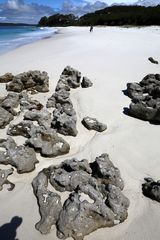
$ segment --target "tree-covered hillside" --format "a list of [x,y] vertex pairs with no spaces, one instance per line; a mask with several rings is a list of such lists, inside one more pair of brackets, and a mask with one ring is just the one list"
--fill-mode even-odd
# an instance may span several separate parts
[[98,25],[119,26],[128,25],[139,26],[160,25],[160,6],[153,7],[133,6],[111,6],[113,7],[108,7],[104,9],[97,11],[93,13],[89,13],[79,18],[77,18],[73,15],[66,15],[58,14],[48,17],[44,17],[40,20],[39,25],[42,26],[71,26],[75,25],[79,26]]

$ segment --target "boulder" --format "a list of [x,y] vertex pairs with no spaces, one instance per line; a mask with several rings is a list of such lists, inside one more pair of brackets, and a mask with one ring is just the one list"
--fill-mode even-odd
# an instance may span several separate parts
[[14,77],[12,73],[7,73],[1,76],[0,77],[0,83],[7,83],[13,80]]
[[88,117],[84,117],[82,121],[82,123],[84,126],[85,127],[89,130],[94,130],[100,132],[102,132],[106,130],[107,129],[107,125],[99,122],[96,118],[92,118],[87,116]]
[[10,188],[9,186],[8,191],[12,191],[15,186],[14,184],[10,182],[7,178],[8,178],[8,176],[12,174],[14,170],[13,168],[9,169],[4,170],[0,169],[0,192],[3,188],[4,183],[5,184],[10,185]]
[[82,88],[88,88],[92,86],[93,84],[90,79],[86,78],[88,77],[83,77],[81,85]]
[[40,110],[44,107],[43,106],[40,102],[36,100],[32,100],[28,95],[26,92],[23,92],[19,94],[20,100],[20,107],[21,111],[28,110],[37,109],[35,110]]
[[20,102],[19,98],[19,94],[12,92],[14,93],[9,93],[4,99],[1,103],[1,107],[2,107],[13,115],[15,115],[13,116],[17,115],[17,113],[15,109],[16,108],[18,107]]
[[6,165],[10,164],[16,168],[18,173],[27,173],[33,171],[35,168],[35,164],[38,163],[38,160],[37,160],[35,151],[31,148],[22,145],[18,146],[17,146],[14,140],[10,137],[7,139],[0,139],[0,147],[5,148],[6,151],[4,152],[0,152],[0,163]]
[[69,152],[70,148],[69,144],[63,139],[57,135],[57,134],[53,129],[49,129],[41,128],[39,130],[32,134],[31,138],[29,138],[26,142],[27,145],[34,148],[36,150],[34,151],[40,152],[42,156],[47,157],[54,157],[65,154]]
[[42,72],[35,70],[37,71],[30,71],[19,74],[15,76],[14,76],[13,80],[6,85],[6,86],[7,91],[19,92],[19,93],[23,91],[24,90],[32,91],[34,90],[38,92],[48,92],[49,90],[49,78],[47,73],[46,72]]
[[6,110],[4,108],[0,107],[0,127],[1,129],[6,127],[6,125],[8,125],[14,118],[12,114]]
[[43,109],[39,110],[33,109],[34,110],[25,112],[24,117],[25,120],[37,121],[40,126],[46,126],[46,128],[51,126],[51,113],[46,110],[48,109]]

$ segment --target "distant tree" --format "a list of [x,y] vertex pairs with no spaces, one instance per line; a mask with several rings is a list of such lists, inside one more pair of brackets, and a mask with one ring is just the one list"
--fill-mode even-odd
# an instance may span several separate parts
[[45,16],[41,18],[38,24],[40,26],[47,26],[48,24],[48,18]]

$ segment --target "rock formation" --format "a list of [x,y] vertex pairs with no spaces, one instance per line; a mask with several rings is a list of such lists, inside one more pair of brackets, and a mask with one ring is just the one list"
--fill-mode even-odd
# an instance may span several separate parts
[[8,125],[13,119],[14,118],[12,114],[6,110],[4,108],[0,107],[0,127],[1,129],[6,127],[6,125]]
[[34,71],[29,71],[17,75],[13,77],[13,80],[6,85],[6,87],[7,91],[11,91],[20,93],[21,92],[24,90],[42,92],[48,92],[49,90],[49,78],[47,73],[46,72]]
[[8,191],[12,191],[15,186],[13,183],[12,183],[7,179],[9,175],[11,175],[13,172],[14,171],[12,167],[11,169],[8,169],[4,170],[0,169],[0,192],[3,188],[4,183],[5,184],[10,185],[10,188],[9,186]]
[[100,132],[102,132],[106,130],[107,128],[106,124],[100,123],[96,118],[86,117],[84,119],[83,117],[82,124],[89,130],[94,130]]
[[152,198],[150,199],[155,200],[159,202],[160,202],[160,181],[155,182],[152,178],[145,178],[145,182],[146,183],[142,184],[142,188],[143,194],[147,197]]
[[127,86],[126,95],[128,95],[132,100],[131,104],[130,105],[128,113],[132,116],[140,119],[149,121],[155,123],[160,123],[160,74],[150,74],[143,78],[143,80],[139,83],[128,83]]
[[14,77],[12,73],[7,73],[2,76],[0,76],[0,83],[7,83],[13,80]]
[[[43,169],[33,181],[32,185],[38,202],[41,218],[40,222],[36,224],[36,228],[42,233],[49,233],[52,225],[56,225],[57,229],[57,235],[60,239],[64,239],[71,237],[76,240],[81,240],[90,233],[99,228],[106,227],[110,227],[122,222],[127,218],[127,210],[129,206],[129,200],[125,197],[121,191],[124,186],[123,181],[118,170],[109,159],[108,154],[103,154],[92,163],[90,163],[85,159],[79,161],[75,158],[68,160],[66,160],[57,166],[50,166],[49,168]],[[71,192],[69,196],[62,206],[61,200],[59,195],[53,191],[48,190],[48,183],[50,183],[56,191],[62,192],[67,191]]]
[[35,168],[35,164],[39,162],[38,161],[36,157],[35,151],[31,148],[22,145],[18,146],[17,146],[14,140],[10,137],[6,139],[0,139],[0,147],[4,148],[7,151],[0,151],[0,164],[8,165],[9,164],[17,168],[17,172],[20,173],[25,173],[33,171]]

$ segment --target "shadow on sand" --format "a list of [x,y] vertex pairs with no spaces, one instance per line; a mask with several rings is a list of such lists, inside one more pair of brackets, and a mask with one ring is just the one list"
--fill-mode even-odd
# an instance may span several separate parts
[[17,228],[21,225],[22,221],[23,221],[21,217],[15,216],[15,218],[14,216],[10,222],[5,224],[1,226],[0,227],[0,240],[19,240],[16,238],[17,232]]

